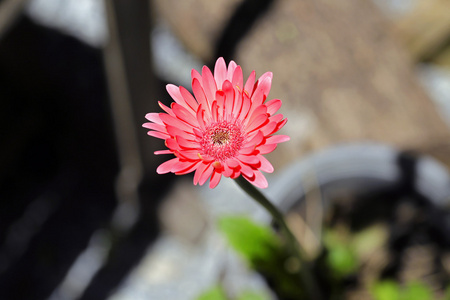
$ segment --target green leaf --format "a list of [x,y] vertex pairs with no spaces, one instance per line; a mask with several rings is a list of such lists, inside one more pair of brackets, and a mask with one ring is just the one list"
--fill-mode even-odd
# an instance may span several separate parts
[[227,298],[223,290],[220,286],[215,286],[205,291],[196,298],[196,300],[227,300]]
[[432,292],[430,288],[424,284],[420,282],[410,282],[406,287],[406,288],[402,294],[402,300],[431,300],[432,298]]
[[219,228],[225,235],[228,241],[233,248],[251,262],[257,260],[270,260],[270,257],[274,254],[274,249],[278,249],[280,247],[280,243],[274,232],[268,227],[254,223],[253,221],[246,217],[241,217],[232,216],[228,217],[222,217],[219,221]]
[[395,282],[390,280],[385,280],[387,281],[382,281],[375,283],[371,291],[373,296],[375,300],[399,300],[400,298],[400,289],[399,284]]
[[269,296],[261,292],[249,291],[244,291],[242,294],[241,293],[237,299],[238,300],[269,300],[270,298]]
[[333,270],[334,274],[340,277],[347,275],[355,271],[358,265],[358,261],[355,253],[351,247],[350,243],[338,232],[329,230],[324,235],[324,242],[328,249],[327,262],[329,266]]

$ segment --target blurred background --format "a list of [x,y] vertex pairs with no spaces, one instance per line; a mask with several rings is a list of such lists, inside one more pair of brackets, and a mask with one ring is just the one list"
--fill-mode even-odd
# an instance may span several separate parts
[[[296,172],[311,180],[311,168],[319,164],[323,173],[333,170],[336,178],[348,176],[347,169],[352,159],[358,160],[351,170],[370,172],[385,163],[387,168],[397,168],[397,158],[405,153],[414,153],[408,167],[424,157],[433,161],[429,180],[437,184],[432,197],[441,207],[448,208],[448,168],[450,160],[450,0],[359,0],[346,1],[308,0],[184,0],[1,0],[0,5],[0,230],[0,299],[97,299],[193,299],[203,290],[221,280],[231,289],[250,288],[270,292],[263,279],[242,266],[214,230],[214,219],[223,213],[240,212],[268,222],[268,216],[242,195],[230,181],[224,180],[216,190],[192,186],[190,176],[156,175],[156,167],[166,158],[153,155],[153,151],[163,149],[163,142],[147,136],[141,125],[147,112],[160,111],[156,101],[171,103],[164,84],[172,83],[190,88],[190,69],[212,64],[221,55],[226,61],[235,60],[244,69],[244,77],[255,69],[258,76],[269,70],[275,74],[270,97],[284,100],[280,111],[290,120],[282,131],[292,138],[268,156],[276,170],[269,178],[269,195],[282,205]],[[406,168],[395,172],[393,181],[413,176],[414,170]],[[336,161],[335,147],[362,144],[361,148],[338,150],[340,165],[328,164]],[[372,151],[382,162],[365,155]]]

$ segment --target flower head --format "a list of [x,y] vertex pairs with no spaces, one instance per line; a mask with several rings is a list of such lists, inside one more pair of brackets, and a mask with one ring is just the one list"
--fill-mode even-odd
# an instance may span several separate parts
[[193,95],[183,86],[167,85],[167,90],[174,101],[170,108],[159,102],[160,107],[166,112],[162,113],[148,113],[146,117],[150,122],[142,125],[150,130],[149,135],[165,140],[166,150],[156,151],[155,154],[174,154],[175,158],[166,161],[157,168],[157,173],[162,174],[171,172],[180,175],[195,171],[194,183],[202,185],[210,178],[210,187],[214,188],[219,182],[222,176],[236,178],[240,175],[257,187],[266,188],[268,183],[261,171],[269,173],[273,172],[272,164],[262,155],[273,151],[280,142],[288,141],[289,137],[285,135],[274,135],[286,122],[282,114],[275,114],[281,106],[281,100],[275,99],[265,102],[271,88],[272,72],[265,73],[255,82],[255,70],[251,74],[244,85],[242,68],[232,60],[227,67],[223,58],[216,60],[214,75],[208,67],[204,66],[201,74],[193,69],[191,74]]

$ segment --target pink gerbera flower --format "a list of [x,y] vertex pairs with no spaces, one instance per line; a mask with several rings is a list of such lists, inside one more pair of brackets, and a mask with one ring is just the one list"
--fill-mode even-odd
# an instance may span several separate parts
[[288,141],[289,137],[285,135],[274,135],[287,121],[282,114],[275,114],[281,106],[281,100],[275,99],[265,102],[271,88],[272,72],[265,73],[255,82],[255,71],[252,72],[244,86],[242,69],[232,60],[227,67],[223,58],[219,58],[216,63],[213,75],[209,68],[204,66],[201,74],[195,70],[191,70],[193,95],[183,86],[167,85],[167,90],[174,101],[170,108],[159,102],[165,113],[148,113],[146,117],[150,122],[142,125],[150,130],[147,134],[164,140],[168,150],[155,151],[155,154],[174,154],[176,157],[165,162],[157,168],[157,173],[162,174],[171,172],[180,175],[195,171],[194,183],[202,185],[210,178],[210,188],[216,187],[222,176],[236,178],[240,175],[257,187],[266,188],[268,183],[261,171],[269,173],[273,172],[273,165],[262,155],[273,151],[280,142]]

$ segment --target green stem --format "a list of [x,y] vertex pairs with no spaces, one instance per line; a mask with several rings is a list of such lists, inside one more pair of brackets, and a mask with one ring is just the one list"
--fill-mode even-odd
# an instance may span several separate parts
[[293,255],[297,258],[301,265],[300,272],[301,279],[307,295],[307,299],[313,299],[318,300],[322,299],[321,294],[308,263],[304,258],[305,254],[295,237],[287,225],[282,214],[259,190],[253,185],[240,175],[239,177],[235,179],[236,183],[250,196],[265,208],[271,215],[281,228],[282,232],[285,236],[285,238],[292,256]]

